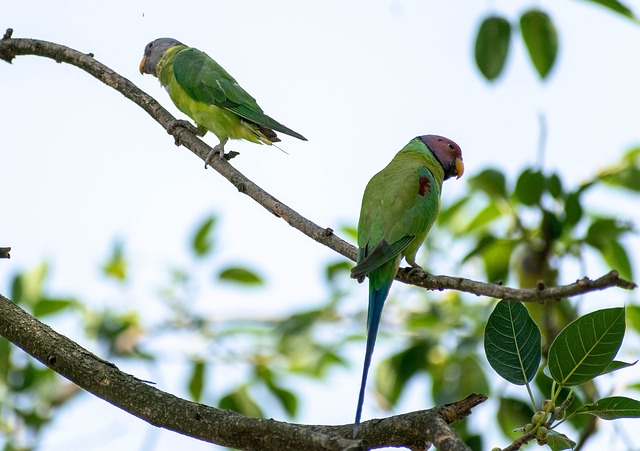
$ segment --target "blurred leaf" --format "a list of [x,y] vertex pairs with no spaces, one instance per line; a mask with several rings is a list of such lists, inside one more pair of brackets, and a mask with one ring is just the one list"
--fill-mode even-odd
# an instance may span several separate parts
[[587,231],[585,238],[585,242],[593,247],[597,248],[609,242],[618,238],[623,233],[631,230],[631,226],[628,224],[622,223],[613,218],[598,218],[593,220]]
[[640,401],[622,396],[614,396],[600,399],[594,403],[585,405],[576,411],[576,413],[585,413],[594,415],[605,420],[611,420],[621,418],[640,418]]
[[588,381],[603,373],[613,360],[618,351],[625,333],[625,315],[624,308],[612,308],[595,311],[580,317],[563,329],[553,342],[549,350],[548,362],[550,373],[555,381],[565,386],[575,386]]
[[106,263],[103,264],[102,269],[105,276],[109,277],[121,282],[126,280],[127,276],[127,262],[124,253],[124,244],[120,241],[116,241],[113,246],[111,255]]
[[616,269],[624,279],[632,279],[632,271],[631,262],[625,248],[617,241],[612,240],[600,248],[601,253],[604,259],[609,266]]
[[636,332],[640,332],[640,306],[634,305],[626,305],[626,311],[627,319],[629,323],[636,331]]
[[514,240],[498,239],[493,242],[490,246],[486,246],[481,252],[481,254],[484,264],[487,280],[492,282],[505,281],[507,280],[509,275],[511,255],[516,244]]
[[256,286],[263,285],[264,282],[261,276],[247,268],[236,266],[232,266],[222,269],[218,275],[219,280],[235,283],[242,285],[251,285]]
[[35,305],[33,309],[33,314],[37,317],[41,317],[59,312],[67,308],[76,304],[75,300],[67,299],[49,299],[45,298],[39,300]]
[[212,231],[217,219],[215,216],[211,215],[205,219],[197,229],[192,240],[192,248],[196,256],[203,257],[210,253],[213,247]]
[[580,201],[580,197],[579,193],[569,193],[565,200],[565,208],[564,210],[566,223],[570,226],[572,226],[578,223],[582,217],[583,211]]
[[476,37],[475,48],[475,60],[478,68],[482,74],[487,80],[492,81],[498,77],[503,70],[508,54],[510,42],[511,30],[511,25],[507,20],[501,17],[491,16],[484,19],[480,26]]
[[15,276],[12,281],[11,294],[11,299],[17,304],[26,304],[31,307],[42,297],[44,282],[47,276],[49,270],[49,266],[45,261],[29,270]]
[[564,192],[563,191],[561,178],[556,173],[552,173],[546,180],[546,189],[549,194],[556,199],[562,198]]
[[470,196],[464,196],[456,201],[451,205],[443,207],[440,212],[438,216],[438,223],[440,227],[444,226],[446,224],[450,223],[457,213],[461,211],[466,204],[470,200]]
[[616,0],[588,0],[594,3],[598,4],[607,8],[628,18],[633,18],[633,12],[627,7],[618,1]]
[[524,205],[531,206],[539,203],[545,186],[545,178],[541,172],[527,167],[520,175],[516,183],[515,192],[516,198]]
[[344,225],[340,227],[340,230],[355,241],[357,240],[357,228],[353,226]]
[[192,362],[192,370],[188,386],[189,392],[193,401],[198,402],[202,399],[202,395],[204,386],[205,375],[206,369],[205,362],[201,360],[197,360]]
[[467,224],[464,230],[464,233],[472,232],[482,228],[484,226],[494,220],[501,217],[501,212],[497,205],[493,202],[490,202]]
[[611,185],[620,187],[631,190],[636,192],[640,191],[640,168],[636,167],[624,167],[617,170],[607,172],[599,175],[600,179],[604,182]]
[[634,366],[639,361],[637,360],[631,363],[613,360],[611,363],[601,374],[606,374],[626,368]]
[[378,391],[390,406],[395,406],[407,383],[415,374],[421,371],[426,371],[427,367],[427,354],[431,346],[425,341],[419,341],[406,349],[382,361],[379,365],[376,372],[376,387]]
[[[429,370],[432,377],[432,389],[431,393],[435,403],[440,404],[448,403],[465,397],[470,393],[491,393],[491,388],[487,380],[483,366],[479,362],[479,357],[475,352],[471,354],[462,354],[459,352],[449,355],[443,364],[436,365],[430,360]],[[473,378],[468,376],[473,374]]]
[[488,168],[468,180],[468,184],[471,189],[484,191],[491,197],[506,198],[506,179],[504,173],[497,169],[492,168]]
[[256,402],[250,396],[246,385],[242,385],[222,398],[219,403],[219,408],[224,409],[228,409],[249,417],[258,418],[264,417],[264,414]]
[[551,449],[553,451],[561,451],[567,449],[573,449],[577,444],[565,435],[557,432],[553,430],[548,430],[547,444]]
[[520,19],[520,27],[523,39],[533,64],[542,79],[546,79],[554,64],[556,59],[558,48],[558,38],[556,29],[551,19],[545,12],[534,9],[523,14]]
[[549,211],[544,210],[541,228],[544,240],[548,242],[552,242],[558,239],[562,234],[562,223],[555,214]]
[[328,264],[325,269],[325,275],[327,281],[333,281],[338,275],[338,277],[345,273],[349,273],[354,264],[349,260],[341,260],[336,262]]
[[491,367],[502,377],[511,383],[518,385],[523,385],[532,380],[536,374],[540,365],[541,353],[541,335],[537,326],[522,303],[500,300],[496,305],[488,320],[485,330],[484,341],[485,354]]
[[294,416],[297,410],[297,398],[292,392],[281,387],[274,380],[275,378],[273,373],[270,369],[263,365],[256,366],[256,375],[265,382],[265,384],[272,395],[276,397],[284,409],[290,416]]
[[504,435],[509,438],[514,439],[522,434],[518,432],[512,432],[516,429],[523,426],[531,421],[531,418],[534,413],[533,409],[529,404],[517,399],[501,397],[500,400],[497,416],[498,423]]

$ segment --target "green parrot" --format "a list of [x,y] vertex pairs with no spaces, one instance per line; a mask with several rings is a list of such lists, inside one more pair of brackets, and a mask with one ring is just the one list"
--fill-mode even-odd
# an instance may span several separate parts
[[414,138],[398,152],[389,164],[369,181],[364,193],[358,226],[358,245],[357,264],[351,271],[351,277],[363,283],[365,276],[369,276],[369,304],[368,309],[366,351],[354,427],[354,437],[357,433],[360,422],[368,373],[383,307],[393,281],[397,273],[402,256],[413,268],[420,268],[415,261],[416,254],[425,239],[439,212],[442,182],[451,177],[462,177],[464,170],[460,146],[448,139],[434,134]]
[[254,143],[271,145],[280,141],[275,131],[306,141],[305,137],[281,124],[264,113],[254,98],[250,95],[215,61],[205,53],[187,46],[172,38],[160,38],[151,42],[146,46],[140,66],[140,72],[156,76],[167,91],[176,106],[195,121],[198,127],[198,133],[201,137],[208,131],[213,132],[220,141],[207,157],[207,163],[213,154],[219,152],[222,158],[224,152],[224,147],[229,139],[244,139]]

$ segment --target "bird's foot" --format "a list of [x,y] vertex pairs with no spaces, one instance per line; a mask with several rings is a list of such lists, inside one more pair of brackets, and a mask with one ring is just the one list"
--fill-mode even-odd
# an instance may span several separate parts
[[220,159],[221,159],[225,158],[224,149],[224,143],[220,142],[218,145],[214,146],[210,152],[207,156],[205,162],[205,168],[206,170],[208,166],[211,161],[212,157],[217,153]]
[[422,267],[416,264],[417,265],[412,265],[412,266],[408,273],[409,277],[415,276],[416,275],[421,272],[422,272],[427,275],[426,271],[424,271]]
[[176,146],[180,146],[182,144],[180,136],[185,130],[194,134],[199,135],[199,129],[189,122],[184,120],[176,120],[170,124],[167,131],[170,134],[174,136],[175,144]]

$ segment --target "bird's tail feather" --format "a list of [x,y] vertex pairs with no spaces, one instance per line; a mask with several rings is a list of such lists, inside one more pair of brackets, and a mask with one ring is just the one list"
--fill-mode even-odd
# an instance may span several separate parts
[[360,423],[363,404],[366,388],[368,373],[375,344],[384,303],[388,295],[393,278],[387,282],[384,282],[378,290],[370,286],[369,301],[369,306],[367,322],[367,332],[366,349],[361,384],[358,401],[353,433],[355,438],[358,431]]

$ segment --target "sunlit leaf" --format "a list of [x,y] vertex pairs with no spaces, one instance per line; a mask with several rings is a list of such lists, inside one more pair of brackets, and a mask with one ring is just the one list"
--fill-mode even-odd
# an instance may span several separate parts
[[213,245],[212,232],[217,219],[215,216],[209,216],[199,226],[193,236],[192,241],[192,249],[196,256],[203,257],[211,252]]
[[622,396],[614,396],[600,399],[594,403],[585,405],[576,411],[576,413],[586,413],[594,415],[605,420],[612,420],[620,418],[640,418],[640,401]]
[[613,360],[622,342],[625,330],[625,315],[624,308],[612,308],[593,312],[580,317],[563,329],[553,342],[549,350],[548,364],[550,372],[554,380],[565,386],[575,386],[588,381],[603,373]]
[[507,20],[501,17],[491,16],[484,19],[480,26],[476,37],[475,46],[475,60],[478,68],[482,74],[487,80],[492,81],[498,77],[503,70],[508,54],[510,42],[511,30],[511,25]]
[[501,217],[501,212],[498,207],[494,202],[490,202],[480,211],[471,220],[465,227],[465,233],[472,232],[482,228],[484,226],[494,220]]
[[228,409],[249,417],[258,418],[264,417],[264,414],[258,405],[252,398],[249,393],[246,385],[242,385],[222,398],[219,403],[219,408],[224,409]]
[[107,261],[102,266],[103,273],[107,276],[121,282],[126,280],[127,276],[127,262],[124,251],[124,245],[121,241],[117,241],[113,246],[111,255]]
[[189,379],[188,389],[192,399],[196,402],[200,402],[204,386],[205,377],[206,369],[205,362],[201,360],[197,360],[193,362],[191,375]]
[[551,19],[545,12],[535,9],[523,14],[520,19],[520,27],[522,36],[527,49],[533,64],[541,78],[544,79],[548,76],[556,60],[558,48],[558,38],[556,29]]
[[522,385],[532,380],[536,374],[540,364],[541,354],[541,335],[537,326],[522,303],[500,300],[491,314],[485,327],[484,342],[485,353],[489,363],[496,372],[502,377],[513,384]]
[[221,280],[242,285],[247,285],[258,286],[264,284],[263,278],[255,272],[245,267],[231,266],[221,270],[217,277]]
[[634,305],[628,305],[626,308],[627,319],[629,323],[636,331],[636,332],[640,332],[640,306]]

